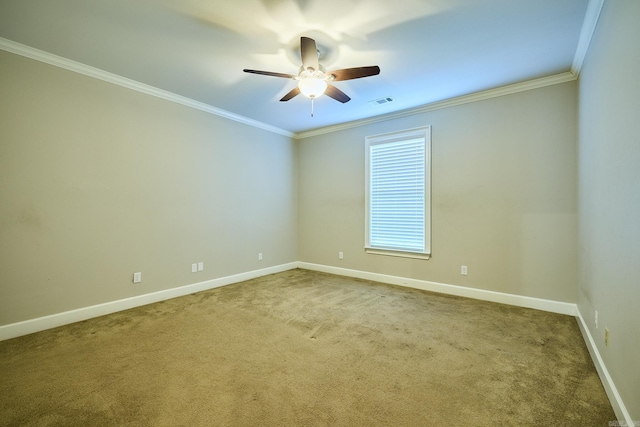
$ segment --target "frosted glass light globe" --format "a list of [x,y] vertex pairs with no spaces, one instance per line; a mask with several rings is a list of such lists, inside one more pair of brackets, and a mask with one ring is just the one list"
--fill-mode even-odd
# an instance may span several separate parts
[[314,77],[307,77],[299,81],[298,86],[300,90],[303,95],[309,98],[316,98],[322,95],[325,91],[327,87],[327,82],[323,79],[318,78]]

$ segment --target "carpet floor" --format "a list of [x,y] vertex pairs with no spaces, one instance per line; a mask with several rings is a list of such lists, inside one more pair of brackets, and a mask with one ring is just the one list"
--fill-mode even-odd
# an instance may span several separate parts
[[615,416],[573,317],[297,269],[121,312],[22,337],[0,342],[0,426],[429,426],[452,425],[479,426],[606,426]]

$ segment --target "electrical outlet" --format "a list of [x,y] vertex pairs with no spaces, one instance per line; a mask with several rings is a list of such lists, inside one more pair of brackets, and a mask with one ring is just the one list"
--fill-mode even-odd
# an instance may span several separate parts
[[141,281],[141,272],[135,272],[133,275],[133,283],[140,283]]
[[258,253],[258,260],[261,261],[263,260],[263,253],[259,252],[261,253]]
[[466,276],[468,273],[468,267],[463,265],[462,267],[461,265],[461,274]]
[[339,259],[344,259],[344,254],[343,252],[339,252],[338,255]]
[[598,312],[599,311],[595,310],[595,317],[594,315],[595,322],[595,326],[597,330],[598,328]]
[[605,345],[607,348],[609,344],[610,336],[609,329],[605,327],[605,337],[604,335],[605,341]]
[[203,271],[204,269],[204,263],[202,262],[198,262],[197,266],[197,270],[199,271]]
[[191,272],[194,273],[198,271],[198,267],[197,263],[193,263],[192,265],[191,263]]

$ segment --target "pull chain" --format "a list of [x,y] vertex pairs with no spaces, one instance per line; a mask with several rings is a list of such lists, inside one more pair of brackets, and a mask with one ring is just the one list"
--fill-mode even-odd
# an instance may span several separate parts
[[314,98],[311,98],[311,117],[314,117]]

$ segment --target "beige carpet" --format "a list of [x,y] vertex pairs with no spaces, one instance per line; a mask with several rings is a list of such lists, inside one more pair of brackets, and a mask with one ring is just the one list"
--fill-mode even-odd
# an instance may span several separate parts
[[0,426],[304,426],[325,425],[348,426],[512,425],[517,426],[607,426],[615,417],[573,317],[448,296],[302,270],[293,270],[10,340],[0,343]]

